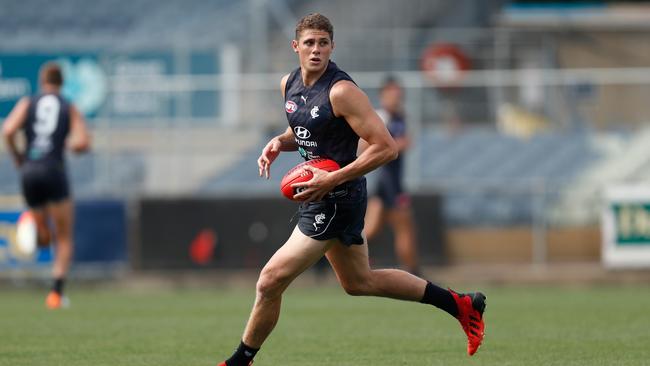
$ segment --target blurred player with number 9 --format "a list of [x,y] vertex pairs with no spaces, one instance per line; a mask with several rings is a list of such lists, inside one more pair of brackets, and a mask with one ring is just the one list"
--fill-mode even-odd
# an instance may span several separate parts
[[[48,246],[53,238],[55,243],[55,257],[52,271],[53,281],[52,288],[46,299],[46,306],[51,309],[57,309],[66,304],[63,295],[64,284],[73,257],[73,208],[65,164],[64,154],[66,146],[75,153],[86,152],[90,146],[90,137],[84,118],[74,105],[60,95],[63,79],[61,68],[55,62],[48,62],[41,67],[39,78],[40,93],[34,96],[21,98],[4,122],[2,130],[5,142],[17,168],[20,172],[22,193],[36,224],[38,246]],[[26,144],[24,150],[19,149],[16,138],[20,130],[24,133]],[[50,234],[50,223],[54,225],[55,235]]]

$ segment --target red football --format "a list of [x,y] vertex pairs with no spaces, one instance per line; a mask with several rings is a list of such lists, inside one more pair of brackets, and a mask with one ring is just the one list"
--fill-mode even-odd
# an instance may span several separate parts
[[329,159],[319,158],[303,162],[297,165],[286,173],[281,182],[280,187],[282,194],[290,200],[294,200],[294,195],[298,193],[299,188],[290,187],[292,184],[311,180],[313,175],[312,171],[303,170],[304,166],[309,165],[322,170],[333,171],[340,169],[340,167],[336,161]]

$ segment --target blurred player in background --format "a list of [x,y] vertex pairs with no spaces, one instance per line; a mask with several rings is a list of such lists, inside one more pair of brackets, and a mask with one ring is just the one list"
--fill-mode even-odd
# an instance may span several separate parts
[[[32,97],[23,97],[16,105],[6,119],[3,128],[3,135],[7,146],[20,173],[22,193],[36,224],[37,230],[37,241],[39,246],[48,246],[52,240],[55,244],[55,255],[52,273],[53,283],[51,290],[46,299],[46,306],[51,309],[60,308],[64,303],[63,293],[65,280],[72,260],[73,250],[73,208],[65,165],[64,154],[66,146],[73,151],[79,153],[87,151],[90,146],[90,138],[85,121],[80,112],[69,102],[60,95],[63,79],[62,71],[57,64],[51,62],[43,65],[39,74],[40,93]],[[26,145],[24,149],[19,149],[16,138],[21,129],[24,133]],[[54,225],[54,236],[50,231],[50,224]]]
[[[410,147],[411,141],[407,134],[403,106],[403,89],[397,80],[389,76],[382,84],[380,91],[380,99],[381,109],[377,112],[384,122],[389,132],[396,142],[399,153],[398,158],[378,168],[377,187],[369,201],[365,221],[365,233],[370,242],[380,231],[386,221],[391,225],[394,233],[394,246],[397,258],[401,266],[413,274],[419,275],[419,268],[415,229],[412,215],[410,198],[403,188],[403,176],[404,152]],[[366,149],[367,144],[364,140],[360,140],[360,150]]]
[[[330,173],[313,167],[304,168],[314,174],[309,182],[295,183],[293,187],[303,189],[293,198],[303,201],[298,210],[298,224],[291,235],[266,264],[259,275],[255,302],[239,345],[231,357],[219,366],[248,366],[277,323],[279,318],[283,293],[295,278],[325,255],[330,263],[341,285],[348,294],[358,296],[377,296],[432,304],[459,319],[468,339],[468,351],[471,355],[477,350],[483,338],[483,324],[482,315],[485,305],[483,294],[460,294],[437,286],[405,271],[395,269],[373,270],[369,266],[368,249],[362,234],[367,201],[365,174],[396,158],[398,153],[396,144],[365,94],[329,57],[334,49],[333,27],[327,18],[319,14],[311,14],[299,20],[292,45],[301,66],[282,78],[281,85],[289,126],[284,133],[271,139],[264,148],[258,160],[259,174],[269,178],[270,166],[281,152],[298,150],[305,160],[325,157],[335,160],[342,168]],[[368,147],[357,156],[359,137],[368,142]]]

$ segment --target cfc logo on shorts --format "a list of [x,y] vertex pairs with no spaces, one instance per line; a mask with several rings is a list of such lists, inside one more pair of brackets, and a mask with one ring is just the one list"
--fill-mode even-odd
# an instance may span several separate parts
[[326,215],[324,213],[320,213],[320,214],[315,215],[314,220],[313,227],[314,225],[315,230],[319,230],[319,227],[316,225],[321,225],[323,224],[325,219],[326,219]]

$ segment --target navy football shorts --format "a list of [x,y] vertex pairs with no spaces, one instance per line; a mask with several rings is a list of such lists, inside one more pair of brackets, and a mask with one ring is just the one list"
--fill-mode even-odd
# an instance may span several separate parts
[[35,161],[31,161],[25,163],[21,168],[21,185],[23,195],[27,204],[31,208],[40,208],[48,203],[61,201],[69,197],[69,186],[65,170],[62,164],[57,162]]
[[344,245],[360,245],[364,243],[362,234],[367,203],[367,194],[365,177],[361,180],[350,183],[344,189],[335,189],[328,197],[321,201],[304,203],[300,205],[298,213],[299,214],[298,227],[303,234],[312,238],[323,241],[335,238],[339,239]]

